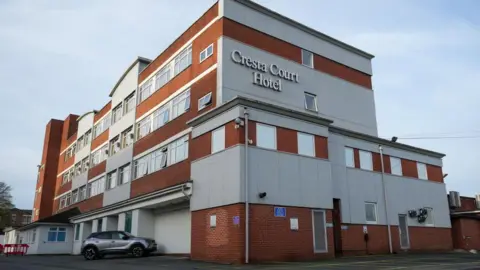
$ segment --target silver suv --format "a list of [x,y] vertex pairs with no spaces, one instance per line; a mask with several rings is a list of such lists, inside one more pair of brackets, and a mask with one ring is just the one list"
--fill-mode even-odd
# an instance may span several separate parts
[[86,260],[92,260],[99,259],[108,254],[131,254],[135,257],[147,256],[148,254],[157,250],[157,246],[154,239],[139,237],[134,236],[127,232],[121,231],[105,231],[103,232],[99,232],[93,233],[83,241],[81,251]]

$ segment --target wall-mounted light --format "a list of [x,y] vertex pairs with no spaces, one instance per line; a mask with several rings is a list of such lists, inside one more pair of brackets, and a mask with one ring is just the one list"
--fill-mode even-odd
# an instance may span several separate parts
[[398,138],[399,137],[394,136],[391,138],[391,142],[397,142]]
[[259,198],[262,199],[266,197],[267,193],[266,192],[262,192],[258,194]]

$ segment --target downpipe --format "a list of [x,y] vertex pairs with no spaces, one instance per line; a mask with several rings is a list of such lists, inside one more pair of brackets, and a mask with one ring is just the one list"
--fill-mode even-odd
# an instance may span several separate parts
[[244,190],[245,196],[245,264],[249,264],[249,194],[248,189],[249,191],[248,164],[248,146],[249,148],[248,127],[249,114],[247,108],[248,107],[244,107],[245,133],[245,158],[244,163],[245,161],[245,173],[244,171],[245,179],[244,188],[246,189]]
[[383,196],[385,208],[385,212],[387,227],[388,231],[388,235],[389,251],[391,255],[393,253],[392,246],[391,228],[389,220],[388,209],[388,202],[386,188],[384,176],[385,174],[384,166],[383,153],[383,149],[381,144],[377,147],[379,148],[381,163],[381,176],[383,191]]

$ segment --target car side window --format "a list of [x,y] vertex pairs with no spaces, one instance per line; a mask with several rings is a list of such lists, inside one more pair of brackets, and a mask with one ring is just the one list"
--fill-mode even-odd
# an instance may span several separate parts
[[120,240],[124,238],[123,237],[126,235],[120,232],[112,232],[112,239],[116,240]]
[[110,233],[104,232],[106,233],[101,233],[96,236],[95,238],[100,239],[112,239],[112,234]]

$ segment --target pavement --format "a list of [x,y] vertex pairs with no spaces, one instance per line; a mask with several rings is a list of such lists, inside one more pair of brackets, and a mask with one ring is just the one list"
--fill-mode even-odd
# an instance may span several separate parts
[[101,270],[105,269],[120,270],[162,270],[166,269],[179,270],[200,270],[204,269],[213,270],[243,269],[248,270],[258,269],[267,270],[310,269],[342,270],[383,269],[397,270],[402,269],[426,269],[445,270],[449,269],[462,270],[480,270],[480,255],[465,253],[445,253],[441,254],[409,254],[353,257],[322,261],[310,262],[277,263],[254,265],[225,265],[190,261],[189,259],[180,257],[154,256],[139,259],[128,257],[108,257],[102,260],[86,261],[80,256],[12,256],[6,257],[0,255],[0,270]]

